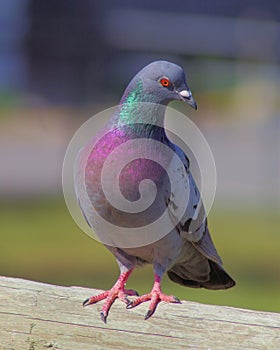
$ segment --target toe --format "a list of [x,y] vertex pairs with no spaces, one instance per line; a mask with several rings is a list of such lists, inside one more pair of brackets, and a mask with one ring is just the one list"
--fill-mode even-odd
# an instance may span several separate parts
[[130,309],[135,307],[140,304],[149,300],[151,300],[151,296],[150,294],[146,294],[138,297],[128,304],[127,303],[127,308]]
[[171,295],[167,295],[163,293],[160,293],[158,297],[159,297],[160,300],[168,303],[181,303],[179,299],[175,296]]
[[83,304],[83,306],[87,306],[98,302],[102,300],[106,299],[109,293],[109,291],[105,291],[97,295],[92,296],[84,301]]

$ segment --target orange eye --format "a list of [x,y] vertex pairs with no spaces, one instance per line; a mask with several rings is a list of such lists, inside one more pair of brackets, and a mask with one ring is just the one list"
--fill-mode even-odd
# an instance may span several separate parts
[[163,78],[159,80],[161,81],[160,82],[163,87],[170,87],[171,85],[171,83],[169,79],[167,78]]

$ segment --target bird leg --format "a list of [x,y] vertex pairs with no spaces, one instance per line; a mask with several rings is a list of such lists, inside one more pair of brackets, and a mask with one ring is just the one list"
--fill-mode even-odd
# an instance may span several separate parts
[[103,321],[105,323],[111,307],[117,297],[118,298],[129,306],[130,302],[127,296],[140,296],[137,292],[133,290],[128,290],[124,288],[128,278],[132,272],[133,268],[129,270],[121,273],[113,287],[111,289],[94,296],[92,296],[84,301],[83,306],[87,306],[98,302],[105,299],[105,302],[103,306],[100,314]]
[[140,304],[149,300],[150,300],[150,304],[148,310],[148,311],[145,316],[145,320],[146,320],[151,317],[154,313],[158,304],[160,301],[164,301],[170,303],[181,303],[179,299],[176,297],[172,295],[169,296],[161,292],[161,279],[159,275],[155,273],[155,279],[153,287],[150,293],[137,297],[134,301],[130,302],[127,306],[128,309],[132,308]]

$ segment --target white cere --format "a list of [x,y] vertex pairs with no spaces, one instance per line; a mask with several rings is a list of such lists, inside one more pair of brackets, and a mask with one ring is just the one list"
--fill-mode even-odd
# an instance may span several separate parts
[[190,98],[192,95],[190,91],[191,90],[184,90],[178,93],[180,94],[180,95],[185,98]]

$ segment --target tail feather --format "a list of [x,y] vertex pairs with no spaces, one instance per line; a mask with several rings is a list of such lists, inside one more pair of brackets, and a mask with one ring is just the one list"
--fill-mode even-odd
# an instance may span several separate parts
[[196,242],[185,241],[183,252],[183,256],[167,273],[171,280],[182,285],[195,288],[218,289],[226,289],[234,286],[235,282],[223,268],[221,258],[220,258],[212,241],[208,228],[206,227],[205,233],[200,241]]
[[211,266],[210,279],[204,285],[205,288],[212,289],[227,289],[232,287],[236,284],[235,282],[225,270],[221,266],[216,263],[209,260],[210,268]]
[[235,284],[235,282],[229,275],[221,266],[214,262],[208,259],[208,261],[210,268],[209,279],[206,281],[197,281],[189,279],[186,275],[185,277],[180,274],[176,273],[176,264],[172,269],[167,272],[168,276],[171,280],[184,286],[195,288],[203,288],[215,290],[222,289],[227,289],[233,287]]

